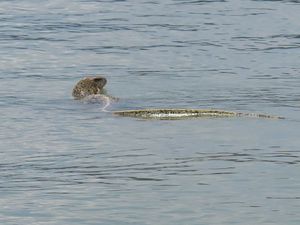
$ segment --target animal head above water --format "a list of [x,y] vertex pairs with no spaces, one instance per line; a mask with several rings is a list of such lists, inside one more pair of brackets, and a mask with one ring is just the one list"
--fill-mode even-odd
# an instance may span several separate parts
[[81,99],[90,95],[102,94],[104,92],[103,87],[106,85],[107,81],[105,77],[101,76],[89,76],[82,79],[77,83],[73,89],[73,90],[72,94],[75,99]]

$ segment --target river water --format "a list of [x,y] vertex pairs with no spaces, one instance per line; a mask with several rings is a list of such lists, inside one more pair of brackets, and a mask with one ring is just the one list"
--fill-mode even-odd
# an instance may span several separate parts
[[[289,0],[282,1],[244,0],[209,0],[205,1],[187,0],[76,0],[72,1],[54,0],[1,0],[0,8],[0,225],[32,224],[37,225],[108,225],[113,224],[160,225],[197,225],[201,224],[228,225],[300,224],[300,116],[300,2]],[[254,112],[285,116],[286,120],[274,120],[251,118],[198,119],[174,121],[143,120],[117,117],[108,112],[102,112],[100,104],[74,101],[71,96],[72,86],[84,75],[104,74],[108,79],[107,90],[111,95],[119,97],[120,101],[111,105],[109,110],[144,108],[213,108],[244,112]]]

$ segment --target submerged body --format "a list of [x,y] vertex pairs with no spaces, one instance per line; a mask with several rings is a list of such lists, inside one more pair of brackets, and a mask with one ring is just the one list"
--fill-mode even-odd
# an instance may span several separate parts
[[[144,119],[151,119],[170,120],[191,118],[208,117],[251,117],[260,118],[279,119],[283,119],[283,117],[262,114],[234,112],[221,110],[209,109],[139,109],[135,110],[131,110],[113,111],[112,113],[115,115],[127,117],[132,117]],[[106,108],[110,105],[111,101],[117,100],[118,99],[107,95],[104,87],[107,82],[106,78],[99,76],[94,77],[87,77],[79,81],[75,86],[73,90],[72,94],[75,99],[79,99],[86,100],[90,102],[102,102],[104,105],[101,111],[106,111]]]
[[279,119],[283,119],[283,117],[262,114],[250,113],[234,112],[221,110],[209,109],[142,109],[140,110],[131,110],[117,111],[113,112],[113,114],[126,117],[132,117],[144,119],[152,119],[169,120],[184,119],[188,118],[211,117],[249,117],[260,118]]

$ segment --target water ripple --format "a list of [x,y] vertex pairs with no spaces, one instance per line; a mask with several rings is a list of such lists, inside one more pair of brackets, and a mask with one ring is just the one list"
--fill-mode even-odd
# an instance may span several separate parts
[[245,51],[260,51],[279,50],[292,49],[296,49],[300,47],[299,39],[299,35],[297,34],[277,34],[279,35],[274,35],[263,37],[258,36],[256,37],[239,36],[233,37],[232,38],[233,41],[237,40],[243,42],[241,43],[245,43],[243,48],[232,47],[230,48],[234,50]]
[[[178,0],[158,1],[154,0],[128,1],[124,0],[24,1],[5,0],[0,2],[0,122],[0,224],[6,225],[15,224],[173,224],[258,224],[299,224],[299,166],[300,162],[299,139],[300,112],[299,75],[299,1],[284,0],[280,1]],[[171,121],[149,121],[121,118],[100,111],[102,105],[82,103],[72,99],[71,93],[74,83],[87,74],[104,74],[108,80],[107,89],[111,95],[121,98],[108,110],[147,108],[214,108],[245,112],[256,112],[283,116],[288,119],[278,121],[249,118],[214,119]]]

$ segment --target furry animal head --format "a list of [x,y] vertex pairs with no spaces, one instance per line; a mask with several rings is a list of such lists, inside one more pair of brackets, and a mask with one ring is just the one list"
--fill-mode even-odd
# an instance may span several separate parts
[[82,79],[77,83],[73,89],[73,90],[72,94],[75,99],[81,99],[90,95],[101,94],[104,92],[103,87],[106,85],[107,81],[105,77],[101,76],[89,76]]

